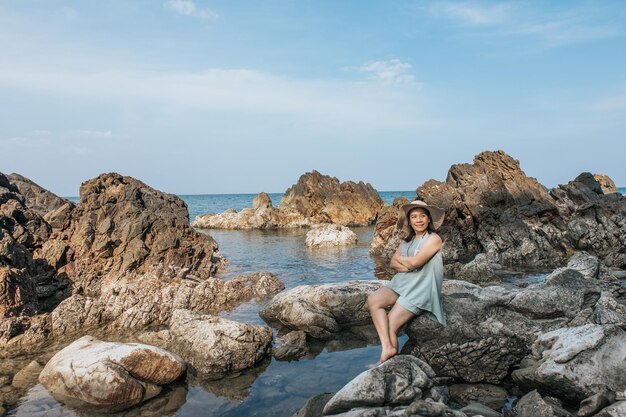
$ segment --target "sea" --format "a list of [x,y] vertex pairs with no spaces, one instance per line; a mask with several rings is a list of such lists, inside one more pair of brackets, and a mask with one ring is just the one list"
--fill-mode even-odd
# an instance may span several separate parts
[[[188,383],[169,388],[160,397],[132,410],[116,416],[240,416],[292,416],[311,397],[321,393],[337,391],[378,359],[381,347],[373,340],[347,338],[317,344],[308,356],[300,360],[282,361],[267,359],[253,369],[215,381],[205,381],[191,378]],[[374,227],[353,228],[358,237],[358,245],[345,248],[314,250],[307,248],[304,243],[307,229],[234,231],[226,230],[199,230],[210,235],[218,242],[220,252],[229,260],[229,268],[219,276],[227,281],[234,276],[255,272],[268,271],[276,275],[285,285],[287,289],[302,285],[343,282],[357,279],[376,280],[374,263],[368,252]],[[190,221],[199,215],[222,212],[230,207],[238,211],[251,206],[256,194],[213,194],[209,195],[179,195],[188,205]],[[21,400],[19,405],[8,412],[8,416],[64,416],[81,415],[55,401],[41,385],[37,385]],[[249,323],[266,325],[258,314],[260,306],[256,301],[241,304],[233,310],[221,313],[222,317]],[[511,273],[506,276],[504,286],[525,285],[542,281],[549,271],[529,273]],[[401,196],[411,200],[415,198],[415,191],[387,191],[378,193],[388,205],[397,197]],[[269,194],[274,206],[278,206],[283,193]],[[400,338],[401,345],[406,342],[406,335]],[[626,195],[626,186],[618,189]],[[69,198],[77,202],[78,198]]]

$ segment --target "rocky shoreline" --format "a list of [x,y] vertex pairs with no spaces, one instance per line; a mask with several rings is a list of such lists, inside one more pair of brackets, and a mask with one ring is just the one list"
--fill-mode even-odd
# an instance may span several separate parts
[[[69,409],[117,411],[160,401],[168,404],[180,380],[212,381],[256,367],[260,373],[268,359],[297,360],[313,353],[320,342],[351,337],[372,341],[371,321],[364,300],[386,281],[370,280],[318,285],[305,285],[287,289],[271,271],[246,274],[224,281],[215,275],[229,266],[213,238],[190,227],[186,204],[176,196],[162,193],[135,179],[112,173],[82,183],[78,205],[61,198],[21,176],[0,174],[0,359],[0,416],[39,381]],[[624,415],[626,409],[613,393],[626,389],[626,292],[617,274],[626,266],[626,201],[608,177],[583,173],[572,182],[549,191],[521,171],[519,163],[501,151],[480,153],[471,164],[453,165],[445,182],[429,181],[415,191],[426,201],[446,209],[446,221],[442,230],[447,279],[443,289],[443,302],[449,325],[445,328],[419,315],[405,329],[408,339],[398,357],[360,375],[338,392],[313,398],[295,415],[388,416],[404,415],[429,416],[497,416],[510,394],[521,398],[509,411],[520,417],[572,415],[606,417]],[[251,209],[200,217],[194,224],[198,228],[261,229],[311,227],[310,247],[353,245],[357,238],[344,226],[376,225],[369,253],[383,265],[402,233],[394,224],[402,197],[387,207],[370,184],[339,181],[314,171],[303,175],[275,209],[265,193],[258,195]],[[544,282],[521,288],[498,287],[498,269],[533,265],[552,270]],[[240,323],[220,317],[219,313],[253,299],[263,302],[259,314],[269,326]],[[100,341],[87,334],[116,337],[120,340]],[[162,376],[155,368],[172,370]]]

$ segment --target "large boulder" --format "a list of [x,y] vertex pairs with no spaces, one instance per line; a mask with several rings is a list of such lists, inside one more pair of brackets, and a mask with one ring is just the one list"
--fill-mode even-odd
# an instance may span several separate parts
[[274,208],[268,195],[262,192],[255,198],[252,208],[246,208],[238,212],[231,209],[219,214],[210,213],[196,218],[193,227],[206,228],[237,229],[267,229],[305,227],[322,223],[331,223],[347,226],[365,226],[374,223],[384,203],[374,188],[369,184],[347,181],[342,183],[336,178],[323,175],[314,170],[301,176],[296,184],[286,191],[278,207]]
[[257,363],[267,355],[271,349],[272,331],[267,327],[237,322],[212,315],[198,314],[187,310],[177,309],[173,313],[167,329],[156,332],[145,332],[138,337],[146,343],[154,344],[178,354],[185,360],[205,379],[215,379],[230,373],[249,368]]
[[414,354],[429,363],[439,375],[453,377],[459,380],[474,383],[480,382],[499,383],[507,377],[510,368],[519,363],[529,353],[529,349],[539,334],[565,327],[592,323],[597,324],[609,321],[621,325],[626,324],[626,312],[621,304],[615,301],[611,294],[603,290],[597,280],[589,279],[574,269],[562,268],[556,270],[546,278],[544,283],[532,285],[523,289],[509,289],[493,286],[484,288],[462,281],[444,281],[442,294],[448,325],[444,328],[423,316],[417,316],[406,329],[409,339],[401,352]]
[[626,384],[626,332],[616,325],[607,325],[587,324],[581,326],[559,329],[540,335],[532,346],[532,354],[524,363],[522,368],[512,373],[513,379],[521,386],[527,388],[535,388],[563,399],[579,402],[596,393],[604,391],[622,391]]
[[347,227],[333,224],[327,224],[314,227],[306,234],[305,245],[312,248],[323,248],[343,246],[353,245],[357,243],[358,239],[356,234]]
[[[415,191],[424,201],[445,209],[446,217],[440,233],[445,243],[443,247],[444,262],[467,263],[480,253],[484,253],[490,261],[505,265],[543,267],[560,266],[575,250],[585,250],[601,258],[611,266],[626,267],[626,255],[618,249],[626,245],[626,198],[614,192],[608,193],[593,175],[584,173],[571,182],[550,191],[522,171],[518,161],[501,151],[481,153],[474,158],[473,164],[459,164],[451,166],[445,182],[429,180]],[[386,228],[377,228],[370,252],[390,258],[398,244],[391,238],[401,232],[389,221]]]
[[180,378],[185,370],[185,364],[177,357],[166,351],[149,345],[102,342],[90,336],[84,336],[57,353],[46,365],[40,375],[39,380],[57,400],[73,406],[110,412],[117,411],[131,407],[158,395],[161,391],[161,386],[171,383]]
[[316,285],[303,285],[280,293],[262,307],[259,314],[265,321],[271,325],[292,330],[300,330],[315,338],[329,338],[338,333],[343,329],[371,323],[369,312],[366,301],[369,294],[381,287],[381,283],[376,281],[357,280],[343,283]]

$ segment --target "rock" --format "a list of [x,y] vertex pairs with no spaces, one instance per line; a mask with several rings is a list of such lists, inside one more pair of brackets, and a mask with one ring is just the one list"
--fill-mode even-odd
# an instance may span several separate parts
[[618,193],[618,191],[612,179],[608,175],[602,174],[594,174],[593,177],[596,183],[600,185],[601,190],[603,194],[607,194]]
[[352,245],[357,243],[357,236],[353,231],[346,227],[338,225],[328,224],[326,225],[320,225],[311,229],[306,235],[305,243],[307,247],[331,247]]
[[90,336],[84,336],[54,355],[46,365],[40,375],[39,380],[57,400],[73,406],[110,412],[129,408],[159,394],[162,386],[179,379],[185,370],[185,364],[177,357],[164,350],[151,346],[139,344],[125,344],[100,341]]
[[[525,175],[518,162],[502,151],[480,153],[474,159],[473,164],[458,164],[451,167],[445,182],[429,180],[415,191],[426,202],[445,209],[446,218],[439,232],[445,242],[443,249],[444,263],[458,262],[467,263],[480,253],[484,253],[489,261],[511,266],[552,267],[560,266],[575,251],[584,250],[601,258],[610,266],[626,266],[626,256],[617,249],[626,245],[626,198],[616,193],[605,194],[599,182],[590,174],[584,173],[571,182],[549,191],[536,180]],[[384,254],[388,261],[398,243],[383,236],[395,236],[395,225],[387,221],[387,228],[377,228],[370,252]]]
[[361,373],[335,394],[328,402],[324,408],[324,415],[335,414],[359,407],[373,407],[386,405],[391,406],[407,405],[416,400],[426,397],[432,385],[431,378],[435,376],[434,372],[428,365],[416,358],[404,355],[399,355],[385,362],[377,367]]
[[481,404],[477,402],[471,402],[459,410],[469,417],[479,416],[486,417],[501,417],[501,413],[495,411],[491,408],[485,405]]
[[65,199],[60,197],[49,191],[43,188],[31,180],[15,173],[13,173],[7,176],[8,180],[16,187],[18,191],[24,198],[25,206],[32,210],[40,216],[43,217],[48,213],[54,211],[62,206],[66,205],[70,207],[74,206],[72,203]]
[[278,360],[284,361],[285,360],[297,360],[307,355],[308,349],[306,342],[306,333],[302,331],[292,331],[282,336],[278,340],[277,345],[272,350],[272,355]]
[[373,223],[376,219],[378,212],[384,204],[377,192],[370,184],[356,183],[349,181],[341,183],[335,178],[322,175],[316,171],[302,175],[296,184],[286,191],[277,209],[272,207],[271,201],[266,193],[259,194],[253,202],[253,208],[245,208],[238,213],[233,211],[228,211],[218,214],[209,214],[197,217],[193,223],[193,227],[204,228],[237,229],[267,229],[305,227],[322,223],[331,223],[346,226],[365,226]]
[[203,279],[213,275],[223,263],[216,243],[210,236],[198,233],[189,226],[187,206],[180,198],[156,190],[133,178],[111,173],[101,175],[82,184],[80,190],[80,202],[71,215],[70,227],[60,235],[59,239],[68,244],[71,252],[66,265],[59,269],[73,281],[76,292],[81,292],[85,295],[98,296],[103,288],[114,283],[122,276],[141,275],[163,264],[162,279],[191,273]]
[[482,253],[477,255],[473,260],[465,264],[456,263],[446,265],[446,276],[454,276],[455,278],[483,286],[500,284],[502,282],[501,278],[497,277],[492,267],[485,254]]
[[334,395],[334,393],[323,393],[312,397],[308,399],[299,411],[295,413],[292,417],[322,417],[322,414],[324,407],[327,403]]
[[617,325],[608,325],[587,324],[582,326],[559,329],[540,335],[532,346],[532,355],[526,366],[513,372],[512,377],[521,387],[535,388],[565,400],[579,402],[598,392],[622,390],[626,383],[626,333]]
[[445,329],[422,315],[414,318],[405,329],[409,337],[401,352],[413,354],[430,364],[441,377],[453,377],[460,381],[472,383],[483,382],[498,384],[507,378],[510,368],[518,363],[530,352],[529,348],[539,335],[559,328],[594,323],[610,317],[622,325],[626,324],[626,315],[622,314],[622,306],[601,289],[597,281],[587,279],[577,271],[565,268],[557,270],[548,276],[544,283],[532,285],[523,289],[509,289],[493,286],[484,288],[462,281],[445,280],[442,289],[442,300],[448,323]]
[[333,284],[313,285],[304,285],[282,292],[277,295],[261,308],[259,314],[268,324],[293,330],[301,330],[315,338],[328,338],[346,328],[371,323],[371,319],[366,302],[368,295],[380,287],[380,282],[373,281],[360,280]]
[[237,322],[215,316],[195,314],[187,310],[175,310],[172,316],[169,328],[171,339],[169,348],[180,355],[205,377],[218,377],[230,372],[237,371],[251,367],[262,359],[271,349],[272,331],[266,327]]
[[402,205],[410,202],[404,197],[396,197],[391,206],[385,205],[380,211],[376,222],[375,229],[370,246],[369,252],[375,263],[375,275],[380,279],[389,279],[395,275],[396,271],[389,267],[389,261],[405,236],[408,231],[407,228],[397,229],[396,224],[398,217],[398,213]]
[[580,407],[577,414],[578,417],[590,417],[594,415],[604,408],[610,405],[615,402],[616,396],[614,392],[607,391],[605,392],[600,392],[589,397],[585,399],[581,402]]
[[560,405],[546,400],[535,390],[521,398],[515,407],[515,412],[518,417],[572,417],[572,414],[563,409]]
[[626,416],[626,401],[620,401],[613,404],[603,409],[597,414],[593,417],[622,417]]
[[466,417],[466,414],[461,411],[453,410],[444,404],[439,403],[428,399],[424,400],[417,400],[410,405],[402,415],[407,416],[415,416],[417,415],[427,417]]
[[487,384],[456,384],[449,387],[450,399],[455,402],[463,406],[473,403],[479,403],[484,405],[493,410],[499,411],[505,404],[507,400],[508,394],[506,390],[498,386]]
[[36,360],[32,360],[27,366],[23,368],[15,374],[12,381],[12,385],[18,389],[22,389],[27,388],[35,384],[37,380],[39,375],[43,368]]

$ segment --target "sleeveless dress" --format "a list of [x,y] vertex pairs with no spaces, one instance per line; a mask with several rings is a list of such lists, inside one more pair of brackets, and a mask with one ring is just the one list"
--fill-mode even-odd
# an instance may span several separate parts
[[[443,326],[446,326],[446,321],[440,297],[443,278],[443,265],[441,249],[426,263],[420,267],[408,272],[398,272],[386,286],[399,295],[399,297],[396,302],[403,307],[417,315],[423,312],[430,318],[438,322]],[[414,239],[409,242],[403,241],[401,245],[401,256],[414,256],[415,250],[420,249],[430,235],[429,233],[419,239]]]

